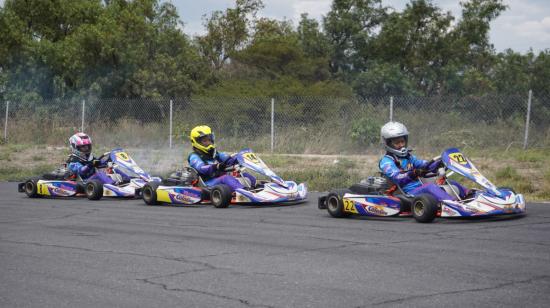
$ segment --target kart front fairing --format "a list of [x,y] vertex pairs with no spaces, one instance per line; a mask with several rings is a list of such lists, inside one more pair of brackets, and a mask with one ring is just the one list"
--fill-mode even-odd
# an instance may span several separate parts
[[262,188],[254,190],[238,189],[235,192],[235,196],[234,201],[240,203],[274,203],[305,200],[307,196],[307,188],[304,183],[298,184],[293,181],[285,181],[271,170],[251,149],[242,149],[236,156],[238,162],[241,168],[247,168],[270,178],[272,182],[265,183]]
[[482,216],[508,214],[516,214],[525,212],[525,201],[522,195],[514,193],[512,190],[504,188],[498,188],[480,173],[470,160],[456,148],[450,148],[443,152],[441,158],[446,168],[471,180],[486,189],[477,193],[474,198],[462,200],[441,200],[441,217],[468,216]]
[[113,171],[118,174],[121,175],[124,180],[137,179],[141,179],[141,181],[134,181],[138,184],[142,183],[142,187],[146,182],[154,180],[159,181],[161,180],[158,178],[152,177],[140,167],[137,164],[123,149],[119,148],[113,150],[109,153],[109,157],[112,164]]

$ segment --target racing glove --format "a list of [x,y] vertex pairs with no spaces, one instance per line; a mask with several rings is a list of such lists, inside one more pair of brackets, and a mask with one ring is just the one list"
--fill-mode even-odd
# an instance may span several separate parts
[[224,170],[228,167],[225,162],[221,162],[216,165],[216,169],[221,172],[226,171]]

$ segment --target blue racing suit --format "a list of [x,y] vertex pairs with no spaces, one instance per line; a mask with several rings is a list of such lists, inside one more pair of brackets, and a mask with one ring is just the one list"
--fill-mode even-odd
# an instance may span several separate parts
[[379,167],[382,173],[394,183],[400,186],[405,193],[407,193],[416,188],[422,185],[422,184],[417,178],[414,173],[414,169],[426,169],[428,164],[426,160],[418,159],[415,155],[410,154],[405,157],[401,158],[388,153],[385,154],[379,162]]
[[[406,157],[400,158],[388,153],[381,158],[379,163],[379,167],[382,173],[387,177],[395,184],[401,187],[401,188],[406,194],[417,195],[421,193],[428,193],[435,197],[438,201],[445,200],[453,200],[457,198],[449,195],[437,185],[433,183],[422,184],[422,183],[415,174],[414,169],[425,169],[431,172],[435,172],[439,164],[437,161],[431,164],[427,161],[418,158],[411,154],[407,155]],[[455,181],[448,181],[459,189],[459,197],[464,198],[468,192],[468,190],[457,182]]]
[[[208,156],[197,151],[193,151],[188,157],[189,165],[197,171],[207,186],[213,186],[219,184],[226,184],[234,190],[238,188],[245,188],[236,178],[217,169],[217,163],[223,163],[228,166],[236,165],[237,159],[224,152],[218,152],[212,157]],[[250,180],[253,188],[256,185],[256,178],[247,173],[243,173],[242,175]]]
[[104,184],[114,184],[115,182],[108,176],[102,172],[98,172],[92,163],[95,159],[91,153],[87,161],[75,155],[70,155],[67,161],[67,167],[70,171],[72,175],[79,175],[82,180],[98,180]]
[[95,169],[92,164],[94,158],[92,154],[90,154],[87,161],[75,155],[70,155],[67,161],[67,166],[71,173],[75,175],[79,175],[83,179],[87,179],[95,173]]

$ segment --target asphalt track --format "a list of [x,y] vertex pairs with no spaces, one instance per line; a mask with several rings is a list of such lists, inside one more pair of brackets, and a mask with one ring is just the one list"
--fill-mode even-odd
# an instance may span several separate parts
[[316,207],[316,194],[312,194],[308,203],[282,207],[233,206],[224,210],[202,205],[195,207],[147,206],[140,200],[33,199],[17,193],[15,183],[0,183],[0,307],[401,307],[547,307],[550,302],[550,204],[528,204],[527,215],[519,218],[463,220],[438,220],[432,224],[419,224],[408,218],[376,219],[334,219]]

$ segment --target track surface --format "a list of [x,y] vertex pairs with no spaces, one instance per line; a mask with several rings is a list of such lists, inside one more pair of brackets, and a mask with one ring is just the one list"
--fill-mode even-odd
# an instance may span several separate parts
[[334,219],[316,207],[316,194],[312,194],[308,203],[283,207],[234,206],[223,210],[203,205],[198,207],[147,206],[140,200],[121,200],[105,199],[95,202],[84,199],[30,199],[16,192],[16,183],[0,183],[0,307],[372,307],[496,307],[546,307],[550,301],[550,204],[528,204],[528,215],[518,218],[471,220],[438,220],[432,224],[419,224],[408,218],[376,219]]

